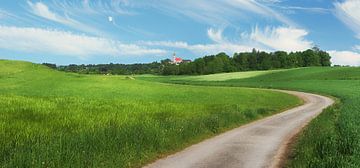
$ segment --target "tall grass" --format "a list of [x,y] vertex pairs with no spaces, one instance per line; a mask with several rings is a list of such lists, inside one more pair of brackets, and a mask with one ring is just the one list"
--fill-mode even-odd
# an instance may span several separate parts
[[[128,80],[123,76],[90,76],[57,72],[35,64],[11,61],[0,61],[0,167],[139,167],[159,157],[183,148],[193,143],[223,131],[294,106],[300,103],[296,97],[281,93],[254,89],[217,87],[183,86],[157,83],[135,80]],[[289,101],[281,101],[285,99]]]
[[340,100],[337,105],[328,109],[315,119],[310,124],[304,131],[300,137],[291,156],[288,167],[312,167],[316,168],[323,167],[360,167],[360,68],[342,67],[323,68],[303,68],[267,74],[245,79],[237,79],[218,82],[210,82],[196,81],[189,79],[181,79],[171,78],[165,82],[203,85],[224,86],[238,86],[255,87],[278,88],[305,91],[334,96]]

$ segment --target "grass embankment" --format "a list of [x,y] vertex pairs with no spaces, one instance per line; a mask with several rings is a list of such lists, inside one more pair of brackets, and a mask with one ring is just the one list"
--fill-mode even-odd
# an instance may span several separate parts
[[24,62],[0,60],[0,167],[138,167],[160,156],[180,149],[190,144],[223,131],[291,107],[301,103],[296,97],[281,93],[256,89],[217,87],[185,86],[150,82],[138,80],[132,80],[123,76],[96,76],[57,72],[42,66]]
[[[360,167],[360,68],[343,67],[313,68],[303,68],[265,74],[259,74],[256,76],[240,79],[233,79],[213,82],[206,80],[203,81],[193,80],[189,77],[183,77],[179,78],[173,77],[167,80],[161,79],[165,82],[204,85],[231,86],[262,87],[305,91],[334,96],[339,98],[340,102],[333,107],[328,109],[313,121],[309,125],[300,136],[287,167]],[[220,74],[218,75],[226,76],[227,74]],[[232,74],[228,74],[232,78],[234,78]]]

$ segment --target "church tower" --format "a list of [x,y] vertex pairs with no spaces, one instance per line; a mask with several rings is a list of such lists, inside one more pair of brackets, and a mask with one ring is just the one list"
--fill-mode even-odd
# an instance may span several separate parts
[[176,63],[176,53],[174,51],[173,56],[173,63]]

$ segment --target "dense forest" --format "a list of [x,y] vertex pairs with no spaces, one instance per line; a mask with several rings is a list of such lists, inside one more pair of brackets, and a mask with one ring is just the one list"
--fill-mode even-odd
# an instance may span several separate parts
[[267,52],[254,50],[251,52],[246,52],[236,53],[231,57],[224,53],[223,52],[216,55],[211,55],[196,59],[192,62],[180,63],[179,65],[173,64],[170,59],[162,60],[159,64],[159,62],[140,64],[101,64],[95,65],[91,64],[87,65],[76,65],[72,64],[67,66],[57,66],[53,64],[45,63],[43,64],[52,68],[56,68],[61,71],[82,73],[85,74],[116,74],[120,75],[139,74],[179,75],[196,75],[211,74],[225,72],[235,72],[240,71],[261,70],[278,69],[287,68],[304,67],[315,66],[331,66],[330,57],[328,53],[317,48],[313,48],[300,52],[292,52],[288,53],[283,51],[278,51],[269,53]]

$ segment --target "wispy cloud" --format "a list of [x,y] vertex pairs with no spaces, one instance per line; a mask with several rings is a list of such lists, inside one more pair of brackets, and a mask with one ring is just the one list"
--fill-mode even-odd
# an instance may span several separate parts
[[331,50],[333,51],[328,51],[332,58],[331,59],[333,65],[345,65],[356,66],[360,66],[360,53],[356,52],[348,51],[341,51]]
[[334,4],[335,8],[335,12],[336,16],[350,28],[356,33],[356,37],[360,39],[360,1],[358,0],[346,0],[342,2],[335,2]]
[[232,24],[234,20],[240,20],[249,17],[249,13],[252,14],[256,14],[265,18],[272,18],[282,23],[291,26],[298,26],[294,22],[285,16],[263,4],[260,3],[255,0],[214,0],[210,1],[206,0],[185,0],[180,3],[177,1],[159,0],[155,2],[153,1],[130,1],[131,3],[136,4],[140,4],[152,7],[164,12],[170,15],[179,15],[186,16],[193,19],[197,21],[206,23],[212,26],[217,25],[228,25]]
[[258,2],[271,3],[278,3],[283,1],[281,0],[258,0]]
[[331,13],[332,11],[332,9],[329,9],[317,7],[309,7],[293,6],[282,6],[276,5],[275,7],[285,10],[290,11],[303,11],[307,12],[316,13],[324,14]]
[[[275,19],[279,21],[288,26],[294,27],[298,27],[298,25],[290,19],[278,11],[275,10],[255,0],[226,0],[232,5],[240,9],[247,9],[255,13],[261,14],[262,16],[266,17],[270,17]],[[268,1],[279,2],[276,0],[266,0]]]
[[275,50],[292,51],[298,51],[305,50],[311,48],[313,44],[312,42],[305,39],[305,38],[308,34],[307,30],[294,28],[286,27],[265,27],[265,29],[261,30],[256,26],[252,31],[250,35],[250,38],[255,41],[258,42]]
[[4,11],[0,9],[0,19],[3,18],[5,18],[7,15],[8,14]]
[[92,26],[87,25],[81,22],[70,17],[66,12],[68,10],[63,10],[64,14],[62,15],[53,11],[51,11],[47,5],[45,3],[41,2],[36,2],[34,3],[30,1],[26,1],[29,6],[29,11],[33,14],[42,18],[55,22],[65,25],[78,30],[93,34],[100,35],[104,35],[104,33],[96,28]]
[[1,9],[0,10],[0,19],[3,18],[19,18],[17,16],[5,10]]
[[161,55],[166,53],[166,50],[148,48],[134,44],[127,44],[117,41],[102,38],[76,34],[69,32],[54,30],[35,28],[26,28],[12,27],[0,26],[0,48],[17,51],[21,51],[31,53],[38,53],[58,55],[63,55],[83,58],[94,56],[105,55],[119,57],[129,56],[154,55]]
[[360,45],[355,45],[353,48],[358,51],[360,51]]
[[74,10],[79,12],[94,13],[98,14],[115,15],[133,15],[137,13],[129,10],[129,7],[131,7],[131,5],[128,0],[119,0],[105,1],[97,0],[99,1],[87,0],[83,0],[81,5],[76,5],[68,1],[64,1],[60,3],[57,4],[61,4],[57,6],[62,7],[62,8]]
[[75,21],[68,17],[69,16],[62,17],[64,16],[59,16],[59,15],[49,10],[48,6],[41,2],[31,3],[33,2],[28,1],[27,2],[31,9],[32,13],[36,15],[52,21],[58,22],[60,23],[69,25],[74,24]]
[[312,42],[305,40],[305,36],[309,33],[302,29],[298,29],[287,27],[266,27],[262,30],[255,26],[251,33],[244,32],[239,35],[239,40],[231,41],[224,37],[222,29],[216,29],[212,28],[208,29],[207,34],[209,39],[213,41],[213,43],[207,44],[189,44],[185,42],[179,41],[151,41],[141,42],[140,44],[151,46],[165,47],[185,49],[198,54],[213,54],[221,52],[225,52],[229,54],[232,54],[236,52],[250,51],[254,48],[266,51],[273,51],[277,50],[290,51],[298,51],[308,49],[312,47]]
[[244,45],[232,43],[224,43],[204,44],[188,44],[187,42],[179,41],[143,41],[139,44],[150,46],[167,47],[171,48],[184,49],[196,54],[201,55],[206,55],[215,54],[221,52],[225,52],[229,54],[232,54],[236,52],[245,51],[251,51],[252,49],[251,47]]
[[209,30],[208,28],[207,34],[209,38],[213,41],[217,43],[224,43],[225,41],[224,37],[223,36],[223,30],[221,29],[215,30],[214,28],[210,28]]

